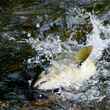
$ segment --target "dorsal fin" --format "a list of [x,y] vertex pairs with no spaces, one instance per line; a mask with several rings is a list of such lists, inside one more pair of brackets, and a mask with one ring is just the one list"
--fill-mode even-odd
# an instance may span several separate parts
[[79,50],[79,51],[74,54],[74,59],[76,63],[81,63],[85,61],[91,53],[91,52],[93,48],[92,46],[86,46],[88,47],[84,47]]

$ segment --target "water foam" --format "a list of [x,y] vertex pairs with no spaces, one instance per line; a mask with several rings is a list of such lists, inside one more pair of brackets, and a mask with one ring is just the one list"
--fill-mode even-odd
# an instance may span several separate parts
[[[59,36],[51,36],[47,37],[44,41],[40,41],[37,37],[37,39],[30,38],[28,41],[28,43],[30,43],[35,50],[39,53],[37,57],[36,55],[35,63],[36,62],[38,63],[42,61],[39,58],[39,56],[45,54],[47,58],[52,58],[52,60],[50,59],[48,59],[52,61],[50,62],[54,64],[52,65],[58,65],[58,68],[63,68],[61,66],[65,65],[63,64],[60,66],[59,67],[59,63],[58,61],[54,59],[54,56],[65,59],[69,61],[70,58],[66,57],[65,56],[64,54],[68,55],[66,56],[71,56],[70,54],[74,53],[74,52],[80,48],[85,46],[92,45],[94,47],[93,50],[92,54],[90,56],[93,60],[97,62],[99,58],[101,58],[103,50],[104,50],[106,47],[107,49],[110,42],[110,38],[109,40],[110,34],[110,26],[108,25],[104,26],[102,21],[96,18],[97,17],[90,14],[89,13],[91,23],[92,23],[93,28],[92,32],[87,35],[87,38],[86,45],[81,45],[77,43],[77,42],[70,39],[67,41],[63,42],[61,41]],[[68,99],[69,96],[72,96],[69,98],[73,100],[75,99],[79,100],[79,98],[84,100],[85,99],[84,97],[86,96],[82,95],[82,92],[78,93],[74,95],[74,93],[70,92],[61,91],[61,96],[67,99]],[[97,91],[97,87],[95,90],[94,88],[86,91],[86,87],[87,83],[86,81],[86,85],[82,86],[82,90],[84,90],[87,92],[84,94],[88,95],[89,100],[97,99],[98,97],[100,100],[100,96],[95,94],[101,94]],[[88,81],[93,83],[91,84],[96,84],[98,82],[97,78],[94,80],[90,80]],[[30,59],[29,58],[28,63],[32,63]],[[59,55],[60,54],[64,57],[59,57]],[[99,74],[99,71],[97,71],[97,74]],[[97,67],[97,68],[101,68],[99,67],[101,66]],[[72,62],[71,64],[68,65],[72,65]],[[64,71],[62,69],[60,70]],[[97,69],[99,70],[101,69]]]

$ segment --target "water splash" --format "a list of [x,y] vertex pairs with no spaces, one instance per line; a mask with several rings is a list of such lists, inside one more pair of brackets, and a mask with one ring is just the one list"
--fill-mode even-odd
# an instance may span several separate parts
[[102,56],[102,52],[106,47],[107,49],[107,47],[110,42],[109,35],[110,37],[110,26],[108,25],[109,26],[105,26],[104,27],[103,22],[96,18],[97,17],[90,14],[90,20],[92,24],[93,28],[92,32],[91,33],[87,35],[87,44],[89,45],[93,45],[94,49],[92,55],[91,53],[91,57],[93,57],[95,59],[100,59],[101,54]]
[[[108,56],[110,56],[110,51],[109,47],[110,43],[110,25],[108,25],[104,26],[103,21],[99,20],[97,17],[90,14],[88,15],[90,15],[90,19],[93,26],[93,28],[92,32],[87,35],[87,44],[89,45],[93,44],[92,45],[95,47],[90,57],[92,57],[97,63],[96,68],[97,66],[97,71],[96,75],[93,76],[91,80],[85,81],[84,85],[81,88],[82,91],[84,91],[80,93],[81,95],[80,99],[83,101],[85,101],[89,102],[94,100],[98,102],[101,102],[106,96],[110,96],[108,95],[110,92],[104,92],[106,91],[110,91],[109,86],[110,84],[108,80],[109,74],[109,68],[108,68],[110,64],[110,62],[108,60]],[[105,83],[106,81],[106,89],[105,87]],[[105,81],[103,81],[104,78]]]
[[[76,41],[72,41],[70,38],[69,40],[62,42],[64,41],[61,41],[59,36],[55,36],[51,35],[49,36],[45,39],[43,40],[39,40],[39,38],[35,39],[31,37],[26,41],[32,46],[32,48],[36,51],[37,55],[33,58],[28,59],[28,63],[30,64],[33,63],[37,63],[42,64],[43,60],[47,59],[48,62],[49,60],[51,64],[54,60],[55,62],[55,59],[63,59],[67,57],[71,56],[71,54],[78,50],[78,49],[82,47],[81,43],[79,46],[78,43]],[[42,56],[45,56],[45,59],[42,59]]]
[[[101,66],[99,62],[98,64],[100,58],[102,57],[102,52],[107,48],[110,42],[110,38],[109,40],[110,34],[110,26],[108,25],[104,26],[103,23],[103,21],[101,21],[94,16],[90,14],[89,13],[91,23],[92,23],[93,28],[92,32],[87,35],[87,40],[85,45],[78,44],[75,40],[70,39],[64,42],[61,41],[59,36],[51,36],[47,37],[44,41],[40,41],[39,39],[34,39],[30,38],[28,41],[37,52],[38,54],[38,56],[36,56],[35,62],[41,62],[40,58],[38,57],[44,54],[45,54],[48,59],[51,60],[51,65],[52,64],[56,65],[60,63],[54,58],[59,58],[59,60],[61,60],[60,58],[65,59],[66,62],[69,62],[71,58],[71,54],[72,54],[78,50],[79,48],[90,45],[93,45],[93,51],[90,56],[96,63],[97,61],[97,74],[90,80],[85,83],[81,88],[82,91],[85,91],[85,93],[88,98],[86,99],[93,100],[98,99],[98,100],[104,96],[100,96],[100,92],[95,85],[99,82],[99,75],[101,70]],[[75,99],[76,101],[76,96],[78,95],[77,99],[77,101],[79,97],[79,99],[86,100],[84,97],[86,96],[83,94],[83,92],[77,93],[77,95],[74,96],[74,92],[73,94],[72,91],[68,93],[69,92],[65,93],[63,90],[61,95],[65,98],[68,98],[68,95],[72,95],[73,97],[69,98],[73,100]],[[61,66],[57,66],[61,68],[61,71],[63,71]],[[105,61],[101,61],[104,62],[102,65],[105,65]],[[28,63],[31,63],[29,58]],[[68,64],[71,66],[73,64],[70,62],[72,64]],[[91,85],[93,86],[95,87],[91,88]],[[89,89],[88,91],[89,85],[91,89]],[[62,57],[59,57],[61,54]],[[102,69],[105,70],[105,68]],[[51,56],[51,59],[50,58]],[[63,64],[62,65],[63,67]],[[95,94],[97,95],[94,95]]]

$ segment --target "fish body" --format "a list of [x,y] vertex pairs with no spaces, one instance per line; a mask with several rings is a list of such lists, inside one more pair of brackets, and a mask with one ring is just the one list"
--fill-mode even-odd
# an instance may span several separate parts
[[[88,57],[92,50],[92,47],[89,46],[88,48],[86,47],[85,49],[81,49],[76,56],[75,54],[74,56],[74,60],[72,59],[65,59],[58,61],[54,61],[52,65],[48,70],[47,74],[44,73],[46,72],[41,73],[39,80],[34,84],[34,87],[38,87],[40,89],[46,90],[59,88],[63,87],[64,88],[74,87],[72,88],[79,88],[81,83],[85,80],[89,79],[91,76],[95,74],[96,70],[96,68],[94,60],[93,60],[89,57]],[[84,60],[80,67],[79,65],[79,61],[83,61],[81,60],[84,59]],[[86,61],[85,58],[84,54],[85,54],[87,58],[86,57]],[[82,57],[81,55],[82,53]]]

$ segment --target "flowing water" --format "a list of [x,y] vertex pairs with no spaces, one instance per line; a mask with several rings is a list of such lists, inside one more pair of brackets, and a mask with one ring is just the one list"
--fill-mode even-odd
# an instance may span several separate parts
[[[36,1],[32,0],[28,1],[28,0],[13,1],[9,0],[8,1],[4,0],[4,2],[0,2],[0,38],[0,77],[0,109],[3,110],[7,109],[26,110],[83,110],[109,110],[110,104],[110,66],[110,28],[110,21],[109,23],[110,13],[109,9],[110,7],[110,3],[105,0],[81,0],[77,1],[73,0],[60,0],[62,1],[54,0],[50,1],[46,0],[40,0]],[[73,88],[69,89],[65,88],[57,90],[40,90],[37,88],[33,88],[34,83],[39,80],[39,75],[45,71],[44,78],[46,73],[47,75],[49,69],[52,65],[57,66],[60,71],[65,74],[65,71],[62,71],[65,65],[62,63],[69,64],[70,69],[73,68],[72,58],[75,53],[80,49],[84,47],[89,45],[93,45],[93,50],[90,56],[96,63],[96,72],[88,79],[81,82],[80,89],[78,85],[78,91]],[[68,80],[65,79],[67,83],[64,84],[68,84]],[[47,87],[51,88],[48,84]],[[73,81],[71,79],[70,83]],[[75,87],[77,88],[77,84]]]
[[[78,44],[76,40],[71,40],[71,37],[65,41],[63,42],[61,41],[59,36],[48,36],[44,41],[40,41],[38,37],[37,39],[30,38],[27,42],[31,44],[32,46],[32,48],[34,48],[38,54],[35,58],[28,59],[28,63],[31,64],[34,62],[35,63],[40,63],[44,68],[45,72],[46,71],[46,67],[43,65],[42,65],[43,59],[40,59],[42,55],[45,55],[46,59],[51,62],[49,63],[55,66],[55,67],[61,69],[61,71],[63,71],[62,67],[66,65],[63,63],[67,63],[67,65],[69,61],[69,65],[72,69],[73,67],[72,65],[75,63],[72,63],[71,58],[73,54],[74,53],[80,48],[90,45],[94,46],[93,47],[92,53],[90,55],[94,61],[98,63],[101,58],[103,55],[103,51],[108,48],[109,48],[110,38],[109,40],[110,32],[110,26],[104,26],[101,21],[96,18],[96,16],[89,14],[90,15],[90,19],[93,26],[93,29],[90,34],[89,32],[86,37],[87,37],[86,43],[84,44]],[[60,60],[65,60],[66,58],[66,61],[64,62],[63,61],[61,62]],[[98,75],[99,74],[97,70],[96,75]],[[100,68],[97,67],[98,71]],[[54,71],[54,69],[52,73],[56,72]],[[103,36],[100,35],[103,34]],[[67,80],[66,80],[67,82],[69,81]],[[45,87],[44,87],[45,89],[47,88]],[[45,73],[44,76],[45,78]],[[101,38],[102,37],[104,38]],[[68,76],[68,73],[67,74]]]

